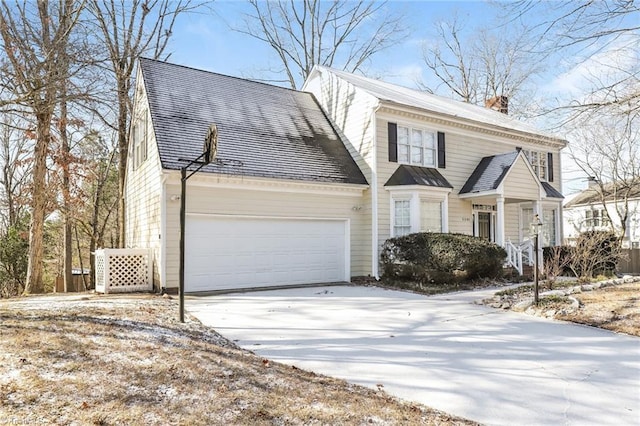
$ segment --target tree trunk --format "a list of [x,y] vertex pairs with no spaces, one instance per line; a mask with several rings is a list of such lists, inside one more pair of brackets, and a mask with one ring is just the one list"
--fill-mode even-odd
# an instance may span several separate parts
[[42,112],[37,115],[37,138],[34,153],[34,160],[32,176],[32,185],[31,218],[29,236],[29,256],[25,289],[24,294],[37,293],[42,293],[44,290],[43,279],[43,262],[44,248],[43,244],[45,211],[46,207],[46,177],[47,169],[46,162],[47,150],[51,137],[50,126],[52,114],[49,112]]
[[67,104],[65,99],[66,91],[63,83],[61,91],[60,118],[60,134],[62,155],[61,156],[61,162],[63,177],[62,181],[63,183],[62,191],[63,195],[63,220],[64,224],[63,235],[63,263],[64,293],[69,292],[72,285],[72,220],[71,215],[72,209],[71,205],[70,184],[70,149],[67,132]]
[[118,139],[119,159],[118,168],[119,190],[118,225],[118,247],[125,248],[125,196],[124,192],[125,188],[125,178],[127,165],[128,143],[128,134],[127,129],[129,85],[127,78],[118,77],[118,99],[119,103],[118,116]]

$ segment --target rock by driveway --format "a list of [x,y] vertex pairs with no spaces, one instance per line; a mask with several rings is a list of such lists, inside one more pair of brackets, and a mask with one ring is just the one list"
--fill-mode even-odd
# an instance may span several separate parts
[[640,339],[593,328],[492,309],[471,303],[491,293],[468,292],[430,297],[378,288],[341,286],[279,290],[187,298],[186,309],[201,321],[241,346],[266,358],[375,388],[380,385],[388,393],[490,425],[640,425]]

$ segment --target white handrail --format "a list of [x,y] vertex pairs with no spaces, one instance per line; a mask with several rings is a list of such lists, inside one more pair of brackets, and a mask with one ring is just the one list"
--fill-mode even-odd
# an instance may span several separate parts
[[523,273],[523,268],[522,264],[523,260],[522,251],[520,247],[514,245],[509,239],[505,244],[505,248],[507,252],[507,264],[515,268],[521,276]]
[[521,242],[518,246],[523,256],[523,262],[533,267],[534,261],[534,243],[530,240],[526,240]]

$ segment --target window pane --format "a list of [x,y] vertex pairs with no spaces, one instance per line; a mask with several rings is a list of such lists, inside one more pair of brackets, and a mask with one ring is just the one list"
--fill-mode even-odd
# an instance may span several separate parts
[[399,149],[398,156],[398,161],[402,163],[409,163],[409,146],[407,145],[398,145],[398,151]]
[[545,180],[547,179],[547,169],[546,158],[544,155],[540,155],[539,159],[540,169],[540,173],[539,175],[540,179]]
[[542,240],[542,246],[552,246],[556,244],[556,210],[554,209],[552,210],[544,210],[543,215]]
[[423,148],[421,147],[412,146],[411,149],[411,163],[414,164],[422,165],[423,163]]
[[409,129],[406,127],[398,127],[398,161],[401,163],[409,163]]
[[409,136],[409,129],[406,127],[402,127],[398,126],[397,128],[398,140],[397,139],[398,144],[403,144],[408,145]]
[[442,232],[442,216],[441,203],[432,201],[422,201],[421,204],[421,217],[420,215],[421,228],[420,230],[424,232]]
[[428,166],[435,166],[435,150],[427,149],[426,149],[424,153],[424,161],[423,165]]
[[428,132],[424,132],[424,146],[427,148],[434,149],[436,148],[435,139],[435,133]]
[[522,211],[522,227],[523,235],[524,237],[528,237],[530,233],[530,226],[533,221],[534,216],[532,208],[523,208]]
[[412,144],[413,146],[422,147],[423,145],[423,136],[422,131],[413,129],[412,132]]
[[408,234],[411,232],[410,219],[410,200],[399,200],[394,202],[394,236],[400,236]]

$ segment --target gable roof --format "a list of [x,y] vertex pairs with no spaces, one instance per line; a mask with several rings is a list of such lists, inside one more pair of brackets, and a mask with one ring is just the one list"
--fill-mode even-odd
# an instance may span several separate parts
[[446,188],[454,188],[440,173],[437,169],[407,165],[400,165],[384,185],[385,186],[398,186],[415,185]]
[[[625,196],[629,199],[640,199],[640,179],[639,181],[628,183],[618,182],[617,185],[610,183],[603,185],[604,201],[612,201],[617,198],[619,199]],[[594,186],[586,189],[579,193],[566,204],[565,207],[583,206],[602,202],[601,191],[600,186]]]
[[162,168],[174,170],[179,169],[186,164],[178,159],[195,159],[201,154],[208,127],[214,122],[218,128],[218,161],[202,168],[203,172],[320,182],[355,184],[367,184],[366,180],[335,130],[311,94],[145,58],[141,58],[139,63],[144,81]]
[[482,192],[496,190],[512,166],[519,155],[519,150],[502,154],[484,157],[476,167],[460,191],[459,194]]
[[537,137],[541,137],[564,146],[567,142],[563,139],[551,134],[542,132],[532,125],[525,123],[505,114],[484,107],[451,99],[401,86],[330,68],[316,65],[312,72],[329,72],[365,91],[382,101],[389,102],[401,105],[430,111],[456,118],[460,118],[482,124],[501,128],[505,130],[513,130],[530,134]]

